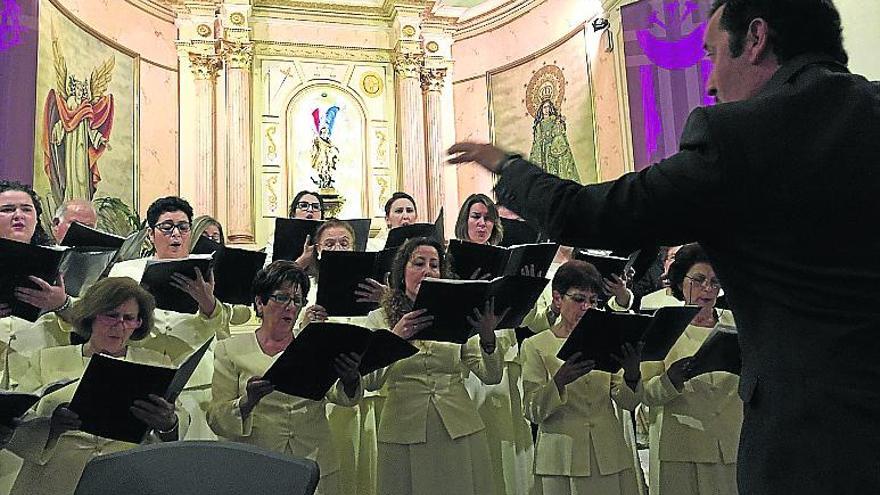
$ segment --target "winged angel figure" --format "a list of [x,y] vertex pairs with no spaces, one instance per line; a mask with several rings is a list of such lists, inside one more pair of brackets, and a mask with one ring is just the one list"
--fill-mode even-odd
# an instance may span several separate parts
[[93,199],[97,185],[101,178],[98,167],[98,160],[106,150],[110,149],[109,140],[113,123],[114,105],[113,95],[107,93],[115,65],[115,60],[112,56],[92,71],[89,78],[82,80],[68,73],[66,62],[57,39],[53,37],[52,45],[57,88],[49,90],[44,108],[43,150],[46,173],[50,180],[52,193],[56,205],[70,199]]

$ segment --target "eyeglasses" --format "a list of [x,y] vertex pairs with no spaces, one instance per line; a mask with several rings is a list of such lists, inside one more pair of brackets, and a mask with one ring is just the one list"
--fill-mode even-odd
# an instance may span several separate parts
[[306,211],[313,211],[317,212],[322,211],[321,204],[319,203],[310,203],[306,201],[301,201],[296,203],[295,207],[299,210]]
[[582,294],[571,294],[567,293],[564,295],[577,304],[582,305],[589,303],[590,306],[595,306],[598,302],[597,296],[592,296],[588,297]]
[[202,236],[211,240],[218,243],[222,243],[222,235],[218,233],[213,235],[210,235],[206,233],[203,233]]
[[303,298],[300,296],[292,296],[288,294],[280,293],[274,293],[276,294],[271,294],[267,297],[275,302],[281,305],[288,305],[292,303],[295,306],[303,306],[304,304]]
[[130,329],[137,328],[141,323],[141,318],[137,316],[115,313],[103,313],[96,315],[96,320],[105,325],[112,326],[121,322],[124,327]]
[[694,283],[706,288],[713,290],[719,290],[721,287],[720,282],[716,279],[709,279],[703,276],[686,276],[684,277],[690,280]]
[[169,221],[170,222],[163,222],[158,224],[153,228],[157,229],[165,235],[171,235],[175,228],[182,234],[190,232],[191,228],[191,224],[188,222],[182,222],[175,224]]
[[321,243],[322,248],[325,249],[331,250],[338,247],[344,250],[349,248],[351,243],[350,239],[346,237],[341,238],[328,238],[324,239]]

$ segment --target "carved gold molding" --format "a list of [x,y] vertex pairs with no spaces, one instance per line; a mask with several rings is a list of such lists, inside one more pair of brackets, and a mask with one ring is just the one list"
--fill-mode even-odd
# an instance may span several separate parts
[[254,43],[244,43],[227,41],[223,41],[222,46],[222,55],[227,64],[227,67],[231,69],[242,69],[249,70],[254,56]]
[[375,97],[380,95],[383,90],[384,84],[381,76],[373,72],[369,72],[363,76],[361,83],[361,87],[366,94],[370,97]]
[[277,42],[260,40],[255,43],[255,54],[259,56],[276,56],[306,58],[365,62],[392,63],[392,54],[391,50],[343,46],[344,47],[335,47],[323,45],[312,45],[304,43],[290,42]]
[[394,67],[396,73],[402,77],[407,78],[420,78],[424,60],[424,55],[420,53],[401,53],[399,52],[395,54]]
[[202,80],[211,79],[215,79],[223,64],[221,56],[212,54],[203,54],[190,52],[188,55],[192,72],[196,78]]
[[426,91],[434,91],[438,92],[442,90],[448,70],[445,68],[424,68],[421,72],[421,81],[422,89]]

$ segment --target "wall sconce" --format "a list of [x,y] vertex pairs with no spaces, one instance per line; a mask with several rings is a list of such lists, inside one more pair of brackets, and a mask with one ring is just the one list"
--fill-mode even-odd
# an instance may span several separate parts
[[598,17],[593,20],[591,24],[594,32],[606,31],[605,35],[606,37],[606,44],[605,51],[611,53],[614,49],[613,35],[611,31],[611,25],[610,21],[606,18],[602,17]]

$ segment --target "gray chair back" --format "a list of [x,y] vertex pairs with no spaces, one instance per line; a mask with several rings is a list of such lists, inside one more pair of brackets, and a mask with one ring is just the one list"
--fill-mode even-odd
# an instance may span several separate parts
[[87,463],[74,495],[114,495],[122,493],[129,495],[224,495],[228,494],[263,495],[313,495],[319,479],[319,469],[317,463],[311,460],[283,455],[250,445],[230,442],[186,441],[144,445],[125,451],[95,458]]

